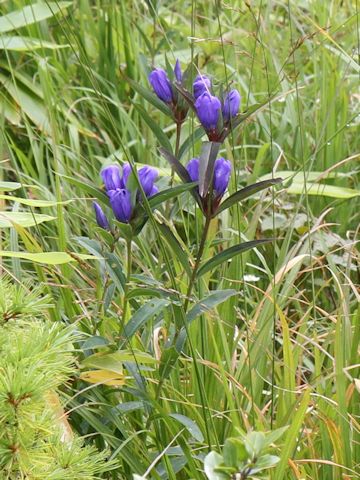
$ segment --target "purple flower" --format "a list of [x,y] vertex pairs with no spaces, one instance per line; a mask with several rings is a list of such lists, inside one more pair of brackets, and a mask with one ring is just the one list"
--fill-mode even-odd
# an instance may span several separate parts
[[131,195],[129,191],[125,189],[117,189],[116,191],[112,191],[110,197],[110,203],[115,216],[117,220],[123,223],[128,223],[130,219],[132,212]]
[[155,180],[158,178],[158,171],[154,168],[149,166],[145,166],[140,169],[138,173],[139,179],[145,194],[148,197],[152,195]]
[[195,79],[193,83],[193,93],[196,100],[199,96],[206,92],[210,93],[211,86],[211,82],[209,78],[205,75],[198,75]]
[[175,77],[177,81],[181,83],[182,79],[182,73],[180,63],[178,59],[177,59],[175,64],[174,71]]
[[215,161],[214,170],[213,186],[216,196],[222,196],[225,192],[228,186],[231,172],[231,162],[223,158],[219,158]]
[[187,170],[191,179],[191,181],[196,182],[199,180],[199,158],[195,157],[189,161],[186,167]]
[[218,121],[221,108],[221,102],[217,97],[213,96],[207,92],[206,92],[199,96],[195,103],[195,108],[199,119],[205,130],[215,130],[217,126]]
[[222,111],[224,120],[227,122],[233,117],[236,116],[239,110],[241,99],[241,97],[238,91],[234,89],[229,92],[225,97]]
[[101,174],[103,181],[105,185],[106,192],[110,191],[115,190],[119,188],[124,188],[123,180],[122,180],[119,166],[115,165],[110,165],[101,170]]
[[[225,192],[228,186],[229,181],[231,172],[231,162],[223,158],[218,158],[215,162],[214,166],[213,185],[213,190],[216,197],[221,197]],[[199,158],[193,158],[187,163],[186,168],[192,181],[197,182],[199,179]]]
[[96,223],[97,221],[98,226],[106,230],[110,230],[110,226],[107,218],[101,207],[97,202],[93,202],[93,206],[95,211]]
[[150,73],[148,78],[150,83],[153,87],[154,91],[159,98],[166,103],[171,103],[173,99],[173,94],[171,84],[169,79],[166,73],[163,69],[157,68]]

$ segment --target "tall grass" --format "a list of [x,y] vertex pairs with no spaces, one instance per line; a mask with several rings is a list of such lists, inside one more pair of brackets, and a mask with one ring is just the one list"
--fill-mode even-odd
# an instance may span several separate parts
[[[194,62],[222,84],[237,86],[242,94],[242,109],[269,98],[264,108],[226,141],[220,152],[234,163],[231,192],[267,176],[283,176],[283,188],[257,195],[213,220],[203,258],[207,260],[226,247],[263,236],[276,237],[275,242],[237,257],[194,285],[191,307],[215,292],[234,290],[190,323],[185,353],[173,364],[164,354],[167,339],[181,318],[179,304],[185,297],[188,284],[183,264],[159,229],[158,222],[166,224],[188,259],[194,263],[201,232],[201,216],[186,193],[168,208],[151,213],[150,222],[133,242],[131,267],[128,322],[141,309],[138,329],[122,348],[136,357],[136,361],[120,359],[127,375],[123,387],[94,385],[77,378],[66,393],[72,427],[101,449],[109,446],[121,465],[113,478],[132,478],[132,473],[144,474],[153,463],[147,478],[204,478],[202,459],[210,449],[219,451],[227,438],[248,430],[266,431],[288,426],[274,448],[281,460],[268,478],[331,480],[358,478],[360,460],[358,355],[360,328],[356,239],[359,220],[359,67],[358,1],[238,1],[128,2],[79,0],[71,2],[44,2],[51,14],[40,22],[31,22],[31,6],[26,21],[6,30],[0,17],[0,34],[21,39],[17,50],[0,46],[1,180],[19,182],[18,197],[53,201],[53,206],[39,209],[2,199],[2,209],[45,213],[57,218],[26,229],[19,226],[1,231],[1,251],[102,253],[103,261],[82,260],[62,265],[38,264],[15,258],[3,259],[2,268],[20,282],[30,279],[43,285],[55,305],[49,312],[53,320],[73,324],[88,337],[79,347],[79,362],[108,343],[115,349],[122,306],[126,243],[120,241],[112,255],[104,246],[104,239],[95,222],[90,200],[101,183],[99,168],[108,163],[130,161],[158,166],[163,176],[158,184],[165,188],[171,170],[158,152],[158,139],[137,106],[144,108],[175,148],[176,131],[169,121],[129,85],[132,80],[148,89],[147,73],[152,65],[164,66],[166,54],[169,61]],[[25,7],[23,0],[0,1],[1,16]],[[197,125],[192,117],[183,126],[181,142],[193,132]],[[199,139],[183,157],[183,164],[200,150]],[[162,362],[153,364],[146,354]]]

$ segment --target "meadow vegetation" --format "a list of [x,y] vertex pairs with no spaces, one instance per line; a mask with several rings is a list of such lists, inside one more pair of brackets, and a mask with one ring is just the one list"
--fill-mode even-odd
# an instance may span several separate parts
[[[182,0],[107,1],[96,0],[50,1],[0,0],[0,402],[0,479],[196,479],[349,480],[360,478],[359,281],[359,94],[360,63],[359,4],[357,0]],[[235,88],[241,95],[240,113],[228,119],[226,136],[207,135],[193,110],[192,84],[199,73],[211,79],[213,93],[220,97]],[[128,165],[131,213],[114,208],[111,189],[99,172],[110,165]],[[164,68],[173,82],[171,102],[156,97],[148,75],[156,68]],[[220,186],[211,178],[217,156],[230,161],[229,186],[224,179],[227,163],[222,161]],[[194,177],[187,162],[198,156],[206,171]],[[172,110],[175,99],[187,111],[181,119]],[[157,170],[150,183],[148,172],[139,173],[145,164]],[[98,212],[97,223],[92,201],[96,201],[111,225]],[[172,72],[177,59],[185,81],[178,82],[179,71]],[[70,439],[60,436],[65,424]]]

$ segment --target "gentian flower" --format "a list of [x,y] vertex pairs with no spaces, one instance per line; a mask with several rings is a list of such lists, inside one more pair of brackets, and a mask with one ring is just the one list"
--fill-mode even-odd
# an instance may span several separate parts
[[220,100],[216,97],[207,92],[206,92],[199,96],[195,103],[195,108],[199,119],[206,131],[214,131],[216,130],[221,108],[221,104]]
[[123,223],[128,223],[131,217],[132,212],[131,193],[126,189],[117,189],[116,191],[112,191],[110,198],[110,204],[117,220]]
[[93,202],[93,206],[95,211],[96,221],[99,227],[100,227],[106,230],[110,230],[110,226],[107,218],[101,207],[97,202]]
[[238,91],[234,89],[229,92],[225,98],[222,110],[223,118],[225,122],[229,122],[231,118],[236,116],[239,110],[241,99],[241,97]]
[[139,180],[141,184],[145,194],[148,197],[153,195],[154,193],[153,194],[154,183],[158,177],[158,171],[154,168],[149,166],[145,166],[140,169],[138,173]]
[[199,157],[198,159],[197,157],[190,160],[187,165],[186,168],[188,172],[192,182],[197,182],[199,179]]
[[[133,212],[132,196],[127,184],[131,171],[130,163],[125,163],[121,170],[118,165],[111,165],[105,168],[100,172],[105,185],[105,189],[110,201],[110,204],[117,220],[123,223],[129,223]],[[158,172],[155,168],[148,166],[143,166],[138,172],[138,178],[146,196],[150,197],[158,193],[158,189],[154,184],[158,176]],[[103,228],[110,229],[109,224],[100,206],[94,203],[96,218],[98,224]],[[139,191],[135,201],[141,201],[141,196]]]
[[195,79],[193,83],[193,90],[194,98],[196,99],[201,95],[206,92],[210,93],[211,85],[211,80],[205,75],[201,75],[200,73]]
[[219,197],[223,196],[228,186],[231,172],[231,162],[221,157],[216,160],[214,166],[213,188],[214,188],[215,195]]
[[[213,194],[217,202],[223,196],[228,186],[231,172],[231,162],[223,158],[219,158],[214,162],[213,185]],[[186,168],[192,181],[195,182],[199,181],[199,166],[200,162],[199,158],[193,158],[187,164]]]
[[116,165],[110,165],[101,170],[101,174],[105,187],[106,191],[110,191],[115,190],[119,188],[124,188],[124,185],[120,170],[118,166]]
[[175,64],[174,71],[175,77],[177,81],[181,83],[182,79],[182,73],[180,63],[178,59],[177,59]]
[[148,78],[150,83],[159,99],[166,103],[171,103],[173,100],[173,93],[171,83],[164,69],[156,68],[150,74]]

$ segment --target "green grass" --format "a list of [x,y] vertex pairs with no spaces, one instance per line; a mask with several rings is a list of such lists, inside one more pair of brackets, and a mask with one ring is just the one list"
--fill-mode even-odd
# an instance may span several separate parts
[[[121,388],[74,381],[66,392],[72,427],[100,449],[109,446],[121,467],[111,478],[132,478],[132,474],[144,474],[158,455],[147,478],[204,479],[202,459],[210,449],[220,451],[226,439],[241,431],[266,431],[289,426],[272,450],[282,459],[266,478],[332,480],[360,478],[359,365],[358,252],[355,245],[359,221],[359,5],[357,1],[236,1],[130,2],[78,0],[56,14],[56,2],[47,2],[48,19],[30,23],[33,11],[13,29],[0,17],[0,35],[16,37],[23,43],[20,51],[0,47],[0,181],[20,182],[21,187],[9,193],[21,198],[48,200],[55,204],[39,208],[0,197],[1,210],[48,214],[57,219],[28,227],[3,228],[0,235],[0,251],[101,253],[103,261],[86,260],[58,265],[33,263],[19,258],[2,258],[2,269],[18,281],[43,285],[54,306],[48,311],[53,321],[74,324],[88,339],[79,346],[79,363],[92,352],[100,352],[105,340],[116,350],[121,322],[139,321],[130,340],[122,346],[136,362],[125,363],[125,384]],[[144,230],[133,240],[127,313],[123,315],[127,243],[120,240],[112,254],[106,247],[107,240],[95,224],[91,202],[101,186],[100,169],[105,163],[129,161],[161,167],[160,189],[166,188],[170,169],[157,150],[161,132],[175,149],[176,131],[170,120],[130,86],[131,80],[149,89],[147,75],[152,65],[165,66],[165,53],[171,64],[179,57],[183,67],[192,61],[224,86],[231,82],[242,94],[242,110],[275,95],[274,99],[232,134],[221,147],[221,153],[235,165],[229,193],[281,171],[285,180],[281,188],[267,190],[222,213],[211,225],[202,261],[237,243],[267,237],[277,240],[221,265],[195,282],[188,309],[209,302],[209,309],[189,323],[185,351],[177,360],[165,342],[185,322],[184,304],[189,282],[183,259],[194,262],[202,231],[202,216],[187,193],[153,212]],[[25,7],[28,1],[0,0],[0,16]],[[198,126],[191,115],[182,128],[181,144]],[[183,164],[201,151],[199,138],[182,157]],[[141,107],[155,123],[151,128]],[[211,303],[213,291],[223,292]],[[126,359],[116,360],[120,369]]]

